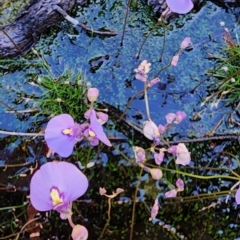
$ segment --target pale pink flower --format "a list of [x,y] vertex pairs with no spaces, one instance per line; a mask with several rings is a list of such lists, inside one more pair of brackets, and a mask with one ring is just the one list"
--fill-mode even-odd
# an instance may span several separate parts
[[125,191],[123,190],[125,189],[119,188],[117,188],[115,193],[114,191],[111,195],[106,194],[106,189],[105,188],[101,188],[100,186],[99,191],[100,195],[103,195],[109,198],[113,198],[117,196],[119,194]]
[[172,122],[175,120],[176,116],[176,114],[172,113],[167,113],[169,114],[165,115],[166,120],[168,124],[174,123]]
[[158,129],[160,134],[163,134],[166,130],[165,126],[164,126],[161,124],[159,124]]
[[176,116],[175,123],[179,124],[177,123],[179,123],[187,117],[186,113],[183,111],[178,111],[176,112]]
[[157,168],[152,168],[151,170],[150,168],[150,173],[153,179],[156,180],[160,180],[162,178],[163,174],[161,169]]
[[166,198],[172,198],[176,197],[177,193],[177,190],[176,189],[172,189],[172,190],[166,192],[165,195]]
[[150,220],[154,220],[156,217],[158,213],[159,209],[158,199],[155,199],[154,205],[153,206],[151,210],[151,216]]
[[150,80],[147,85],[149,86],[147,87],[151,87],[157,83],[161,81],[160,80],[159,78],[155,78],[151,80]]
[[108,121],[108,114],[101,112],[96,112],[97,117],[98,117],[97,121],[102,125]]
[[96,88],[90,88],[89,90],[88,88],[87,96],[89,101],[92,102],[96,101],[99,95],[99,90]]
[[158,144],[160,141],[160,134],[158,130],[158,128],[154,122],[150,121],[146,121],[144,126],[143,131],[144,136],[148,138],[149,139],[154,141],[154,143]]
[[177,65],[179,58],[179,52],[178,54],[174,55],[171,61],[171,65],[173,66],[177,66]]
[[184,50],[185,49],[191,44],[191,38],[189,37],[185,37],[180,46],[180,49]]
[[183,190],[184,188],[184,183],[182,179],[178,178],[176,182],[176,185],[179,190]]
[[142,148],[137,146],[133,146],[133,150],[135,155],[135,159],[138,164],[139,162],[142,163],[146,161],[145,152],[146,151]]
[[184,143],[179,143],[178,145],[170,147],[169,149],[168,147],[168,152],[176,156],[177,157],[176,162],[176,164],[180,164],[184,166],[188,165],[190,163],[191,159],[190,153],[186,147]]
[[155,153],[154,156],[155,162],[158,166],[159,165],[163,162],[164,156],[164,152],[160,151],[159,153]]
[[99,191],[100,195],[102,195],[106,194],[106,189],[105,188],[101,188],[100,186]]
[[170,146],[172,147],[168,148],[167,152],[168,150],[168,154],[169,153],[176,155],[177,147],[178,146]]
[[88,238],[88,231],[84,226],[80,225],[75,225],[73,228],[71,236],[73,240],[87,240]]
[[147,75],[150,70],[151,63],[148,63],[147,60],[143,60],[137,69],[134,69],[135,74],[136,72],[135,78],[144,82],[146,82],[148,77],[148,75]]
[[179,143],[177,146],[176,154],[177,158],[176,160],[176,164],[180,164],[184,166],[188,165],[190,163],[191,159],[190,153],[186,147],[184,143]]

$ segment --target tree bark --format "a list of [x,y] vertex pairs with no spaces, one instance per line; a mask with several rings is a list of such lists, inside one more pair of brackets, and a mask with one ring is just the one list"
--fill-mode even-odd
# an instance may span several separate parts
[[14,56],[26,51],[30,49],[31,47],[36,41],[40,34],[46,32],[47,29],[55,24],[64,17],[52,8],[53,5],[57,5],[63,9],[64,11],[69,12],[72,8],[76,2],[76,0],[32,0],[20,13],[14,21],[14,22],[4,26],[0,27],[0,58],[8,56]]

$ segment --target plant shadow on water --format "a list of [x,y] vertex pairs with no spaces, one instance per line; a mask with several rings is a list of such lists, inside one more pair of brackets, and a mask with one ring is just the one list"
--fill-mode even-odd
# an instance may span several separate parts
[[[202,101],[208,96],[207,88],[217,80],[207,75],[207,71],[216,66],[216,59],[208,56],[217,56],[225,45],[222,39],[223,30],[218,23],[223,20],[229,29],[234,29],[235,19],[232,14],[208,2],[199,11],[181,15],[166,26],[165,31],[160,27],[153,31],[147,40],[137,60],[136,55],[144,38],[157,22],[155,15],[148,6],[139,3],[130,8],[123,45],[120,47],[121,35],[111,37],[102,37],[84,32],[64,21],[61,26],[62,30],[52,29],[51,35],[42,37],[35,47],[49,67],[52,76],[60,85],[69,80],[71,85],[60,92],[55,84],[47,87],[56,90],[54,98],[63,100],[69,97],[68,91],[74,91],[73,95],[77,96],[76,87],[84,95],[86,91],[85,86],[76,85],[75,78],[85,79],[100,91],[97,108],[108,108],[110,120],[106,126],[107,135],[111,137],[113,148],[101,147],[90,148],[84,143],[78,144],[73,154],[65,160],[80,167],[95,163],[93,167],[83,169],[90,182],[88,190],[83,197],[73,203],[73,222],[85,225],[89,232],[89,239],[99,239],[108,219],[110,220],[102,239],[129,239],[134,201],[136,201],[135,210],[133,239],[224,239],[228,240],[239,237],[240,233],[237,205],[234,201],[235,189],[226,204],[226,197],[238,178],[225,180],[220,178],[206,179],[193,177],[193,175],[212,177],[221,175],[230,176],[232,171],[239,172],[239,156],[240,148],[238,139],[214,139],[209,137],[222,135],[239,136],[239,128],[228,121],[233,106],[223,104],[215,108],[208,105],[201,106]],[[43,137],[8,136],[2,135],[0,142],[0,215],[2,220],[0,226],[0,239],[15,239],[20,230],[19,239],[26,239],[41,230],[41,235],[30,239],[70,239],[72,229],[65,220],[61,220],[57,212],[39,213],[29,205],[29,183],[33,172],[41,165],[49,161],[62,159],[57,155],[46,158],[48,149]],[[151,119],[158,124],[166,122],[165,115],[170,112],[185,111],[188,117],[184,121],[170,129],[164,136],[172,145],[187,139],[193,165],[177,168],[190,175],[182,176],[177,170],[172,172],[174,165],[173,156],[168,153],[164,162],[164,177],[160,180],[154,180],[135,163],[132,146],[140,146],[145,149],[151,148],[151,142],[139,132],[147,118],[143,93],[136,97],[129,105],[122,122],[118,120],[124,113],[125,105],[132,96],[143,89],[143,83],[135,79],[134,70],[145,59],[152,63],[149,77],[153,78],[160,69],[168,65],[185,36],[190,36],[193,44],[192,48],[182,53],[176,67],[171,66],[159,74],[160,83],[154,85],[148,91]],[[45,80],[47,70],[40,64],[36,54],[29,53],[28,57],[34,65],[29,65],[25,59],[12,60],[8,59],[1,60],[0,66],[4,72],[1,76],[0,101],[6,105],[1,105],[1,130],[34,133],[41,131],[45,126],[51,111],[59,112],[39,105],[37,100],[41,100],[43,92],[39,86],[39,78]],[[93,1],[84,8],[76,6],[72,14],[81,22],[85,22],[94,29],[109,29],[122,32],[126,6],[124,1],[101,1]],[[71,104],[71,115],[81,123],[83,114],[88,108],[83,96],[79,96],[79,103]],[[164,192],[174,188],[175,181],[180,177],[184,178],[185,190],[172,199],[164,198]],[[111,201],[111,220],[108,215],[108,199],[100,195],[99,187],[106,189],[108,193],[120,188],[125,191]],[[160,206],[156,221],[150,221],[151,209],[157,196],[161,199]],[[159,61],[165,34],[166,40],[162,62]],[[38,115],[34,111],[20,113],[15,111],[39,108]],[[153,154],[149,153],[148,166],[154,166]],[[190,142],[194,138],[204,138],[199,142]],[[76,109],[74,104],[82,106]],[[29,226],[23,226],[30,220]],[[64,105],[65,112],[69,107]],[[45,96],[50,92],[45,91]]]

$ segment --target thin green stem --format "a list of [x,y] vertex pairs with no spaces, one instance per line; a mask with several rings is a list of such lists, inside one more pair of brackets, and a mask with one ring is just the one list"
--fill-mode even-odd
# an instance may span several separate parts
[[132,240],[133,238],[133,237],[134,221],[135,217],[136,201],[134,200],[136,200],[139,187],[139,186],[141,182],[141,176],[143,172],[143,168],[142,167],[139,174],[138,183],[136,187],[133,201],[132,215],[130,229],[130,235],[129,240]]
[[23,203],[25,204],[15,206],[1,207],[0,210],[1,211],[13,209],[25,207],[27,203]]
[[106,229],[108,226],[110,222],[111,218],[111,202],[112,198],[108,198],[108,218],[107,222],[106,222],[104,227],[99,238],[99,240],[102,238],[106,230]]
[[178,170],[163,168],[165,167],[160,167],[161,169],[162,170],[171,172],[176,173],[187,176],[195,178],[207,180],[212,179],[229,179],[239,181],[240,179],[238,177],[228,176],[221,175],[209,176],[202,176],[189,173],[183,172]]
[[140,56],[141,51],[144,45],[148,38],[151,34],[153,31],[154,30],[155,30],[157,26],[158,26],[160,22],[158,21],[148,33],[140,47],[138,52],[136,56],[136,58],[139,58]]
[[141,91],[135,94],[131,97],[127,103],[127,107],[126,105],[124,112],[123,110],[123,113],[120,117],[119,121],[121,121],[123,117],[124,117],[129,106],[132,101],[139,95],[144,94],[144,90],[142,91]]
[[120,46],[124,45],[123,44],[123,41],[126,29],[127,19],[130,6],[131,0],[128,0],[127,6],[126,9],[125,17],[124,22],[123,31],[121,39]]
[[159,61],[160,63],[162,60],[162,59],[164,51],[166,40],[166,34],[164,22],[163,20],[163,25],[162,25],[164,32],[163,40],[163,44],[160,56]]

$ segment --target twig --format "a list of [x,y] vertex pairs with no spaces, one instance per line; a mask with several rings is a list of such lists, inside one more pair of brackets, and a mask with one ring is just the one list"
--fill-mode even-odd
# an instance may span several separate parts
[[12,132],[0,130],[0,134],[10,135],[19,136],[36,136],[36,135],[40,136],[44,136],[44,134],[32,133],[28,133],[16,132]]
[[54,5],[52,6],[53,10],[54,10],[60,13],[66,20],[70,21],[73,25],[77,26],[77,25],[81,27],[86,31],[100,35],[107,36],[114,36],[118,35],[118,32],[112,31],[101,31],[95,30],[86,26],[86,25],[73,18],[66,13],[62,8],[57,5]]
[[[203,137],[192,139],[184,139],[172,141],[168,141],[169,144],[172,145],[170,144],[186,143],[201,142],[215,140],[225,140],[236,139],[240,139],[240,135],[222,135],[220,136],[215,136]],[[125,121],[126,123],[137,131],[143,134],[143,130],[132,122],[130,121]]]
[[17,235],[15,239],[16,240],[18,240],[21,233],[23,232],[24,228],[26,228],[26,226],[35,221],[40,219],[41,217],[41,216],[30,220],[22,227],[20,231]]
[[108,198],[108,213],[107,211],[108,215],[108,219],[107,222],[106,222],[104,227],[99,238],[99,240],[102,238],[106,230],[106,229],[110,222],[111,218],[111,213],[110,215],[111,211],[111,202],[112,198]]
[[123,41],[125,33],[127,20],[129,8],[130,6],[131,0],[128,0],[126,10],[124,22],[123,31],[121,39],[120,46],[124,45],[123,44]]
[[143,168],[142,167],[139,174],[138,183],[136,187],[133,201],[132,215],[130,229],[130,235],[129,240],[132,240],[133,238],[134,223],[135,215],[136,203],[135,199],[136,200],[139,187],[139,186],[141,182],[141,176],[143,172]]

